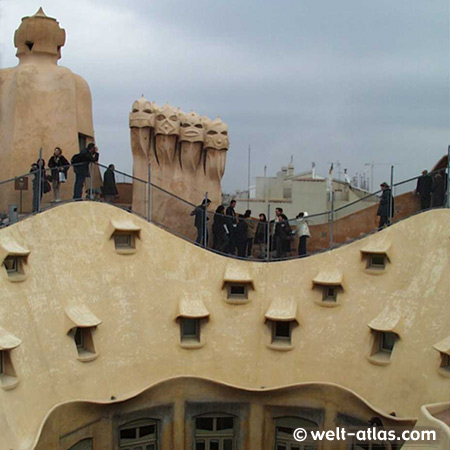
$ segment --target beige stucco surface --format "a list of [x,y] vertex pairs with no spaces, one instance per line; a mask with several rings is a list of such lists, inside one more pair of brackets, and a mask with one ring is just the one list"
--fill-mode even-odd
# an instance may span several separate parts
[[[107,402],[113,396],[120,400],[128,399],[156,383],[177,376],[203,377],[244,388],[270,388],[307,382],[336,384],[354,392],[378,409],[388,413],[395,411],[398,417],[418,417],[421,405],[449,400],[450,380],[439,372],[440,354],[433,346],[449,335],[450,311],[448,305],[450,212],[446,210],[431,211],[408,219],[376,234],[333,251],[298,260],[268,263],[233,260],[204,250],[130,214],[106,204],[84,202],[57,207],[0,231],[0,245],[12,243],[30,251],[24,268],[26,280],[12,283],[3,267],[0,273],[0,327],[20,339],[22,344],[10,352],[19,383],[13,390],[0,390],[0,434],[8,448],[23,450],[32,448],[46,415],[59,404],[76,400]],[[102,323],[92,332],[98,357],[90,362],[79,362],[73,340],[67,333],[67,309],[81,304]],[[296,303],[298,324],[292,333],[292,349],[280,351],[270,346],[271,330],[264,316],[276,299],[288,299],[287,304]],[[371,321],[391,310],[398,317],[398,339],[389,365],[374,365],[368,358],[372,346]],[[202,322],[202,348],[182,349],[177,318],[183,297],[200,299],[211,316]],[[314,277],[337,268],[342,272],[344,287],[334,308],[320,307],[321,292],[313,284]],[[111,235],[111,224],[131,222],[141,229],[134,254],[117,254]],[[241,304],[226,302],[225,275],[252,281],[248,302]],[[390,249],[386,270],[377,274],[366,270],[361,250],[368,246]]]
[[[71,156],[79,151],[78,134],[82,134],[91,139],[94,135],[92,113],[92,103],[90,90],[85,80],[66,67],[58,66],[58,60],[65,41],[65,32],[54,18],[47,17],[41,10],[33,16],[23,18],[22,23],[15,35],[15,44],[19,61],[18,66],[0,70],[0,180],[5,180],[28,173],[32,162],[36,162],[42,147],[44,160],[47,164],[56,146],[61,148],[66,158],[70,161]],[[19,204],[19,192],[14,190],[14,183],[0,186],[0,212],[7,212],[9,204]],[[31,211],[32,188],[30,179],[28,191],[24,192],[24,211]],[[64,190],[64,197],[68,197],[72,183],[68,183]],[[33,46],[31,50],[26,46],[26,42],[32,42]],[[49,201],[51,196],[44,196],[44,202]]]

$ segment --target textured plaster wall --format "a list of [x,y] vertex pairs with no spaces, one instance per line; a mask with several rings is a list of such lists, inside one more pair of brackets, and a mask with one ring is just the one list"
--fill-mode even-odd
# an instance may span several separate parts
[[[234,260],[205,251],[119,209],[100,203],[84,202],[60,206],[0,231],[0,245],[15,242],[30,251],[25,269],[26,281],[12,283],[4,268],[0,271],[0,326],[22,340],[22,344],[10,353],[20,383],[10,391],[0,390],[0,434],[8,449],[29,450],[47,414],[57,405],[73,400],[110,401],[112,394],[119,400],[130,398],[154,383],[176,376],[204,377],[245,388],[275,387],[306,382],[329,382],[350,389],[379,409],[388,413],[395,411],[398,417],[417,416],[421,405],[448,400],[450,380],[439,373],[440,356],[433,346],[449,335],[450,310],[448,306],[450,212],[446,210],[431,211],[411,218],[376,234],[339,249],[304,259],[269,264]],[[73,339],[67,335],[66,307],[84,304],[102,322],[93,333],[98,358],[88,363],[79,362]],[[289,300],[297,305],[299,325],[293,330],[291,351],[270,349],[271,331],[263,318],[273,300]],[[389,366],[374,365],[368,359],[373,340],[368,323],[383,313],[400,316],[399,335]],[[211,316],[201,324],[204,347],[197,349],[180,348],[180,328],[175,319],[182,298],[203,301]],[[141,228],[135,255],[116,254],[111,237],[111,220],[132,222]],[[330,274],[337,271],[343,275],[343,290],[334,309],[320,306],[321,291],[313,288],[312,280],[320,273]],[[234,305],[226,302],[226,289],[222,289],[225,273],[231,270],[254,280],[247,304]],[[367,245],[388,248],[390,261],[382,274],[374,275],[366,271],[360,250]]]

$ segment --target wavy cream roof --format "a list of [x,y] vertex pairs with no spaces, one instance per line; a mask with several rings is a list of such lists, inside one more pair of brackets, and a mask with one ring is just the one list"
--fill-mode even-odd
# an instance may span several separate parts
[[[98,403],[126,400],[154,385],[176,377],[202,378],[255,391],[305,383],[330,384],[352,392],[386,414],[395,411],[398,419],[418,416],[422,405],[448,400],[450,380],[440,369],[442,351],[446,351],[450,318],[448,303],[450,259],[449,254],[450,210],[435,210],[412,217],[374,235],[335,250],[299,260],[271,263],[232,260],[204,250],[118,208],[95,202],[81,202],[57,207],[0,231],[0,242],[12,242],[27,250],[23,281],[12,283],[3,267],[0,273],[0,324],[3,346],[9,353],[16,374],[16,383],[0,391],[0,435],[9,448],[28,450],[34,447],[47,416],[60,405],[81,400]],[[377,328],[398,331],[399,337],[388,364],[381,366],[368,359]],[[68,322],[93,327],[92,335],[98,357],[87,362],[79,360]],[[202,317],[202,348],[187,350],[180,346],[179,315]],[[375,275],[367,269],[360,251],[370,249],[381,236],[396,258],[387,263],[383,273]],[[335,278],[337,266],[345,281],[345,290],[339,291],[336,308],[324,308],[319,304],[323,294],[313,282],[320,272],[322,279]],[[296,320],[290,348],[269,347],[272,335],[270,320]],[[116,253],[111,233],[112,223],[118,230],[123,226],[139,231],[134,254]],[[242,304],[227,303],[227,282],[249,282],[248,301]]]

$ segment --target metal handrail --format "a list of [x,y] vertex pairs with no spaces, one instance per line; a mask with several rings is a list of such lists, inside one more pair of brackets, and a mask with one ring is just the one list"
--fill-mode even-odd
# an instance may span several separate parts
[[[114,170],[115,173],[127,177],[131,180],[145,184],[148,188],[149,192],[154,189],[194,209],[196,205],[163,188],[152,183],[151,180],[143,180],[139,178],[122,171]],[[309,215],[307,220],[312,220],[319,217],[334,215],[338,212],[378,195],[382,192],[379,190],[373,193],[370,193],[360,198],[338,208],[329,210],[322,212]],[[160,227],[182,238],[187,241],[196,244],[193,240],[172,229],[155,219],[151,218],[149,214],[145,217],[135,211],[115,205],[114,206],[124,209],[148,220]],[[376,231],[376,228],[364,235],[341,244],[335,244],[330,241],[330,248],[325,248],[314,253],[318,253],[347,244],[366,236]],[[248,259],[225,253],[212,248],[206,245],[206,231],[204,237],[203,247],[212,252],[226,256],[239,259]],[[273,236],[270,218],[268,218],[267,225],[267,253],[269,254],[271,246],[271,239]],[[11,178],[7,180],[0,181],[0,186],[14,181],[19,178],[34,176],[40,169],[36,171],[27,173],[18,177]],[[392,193],[394,188],[416,180],[421,176],[419,175],[396,183],[392,183],[391,191]],[[269,256],[264,260],[277,261],[291,259],[297,259],[297,256],[273,259],[273,257]],[[66,165],[61,167],[67,170],[73,167],[89,164],[85,162]],[[229,216],[211,211],[206,211],[205,218],[209,215],[214,215],[219,214],[224,217],[229,217]],[[108,167],[96,162],[91,164],[105,169]],[[38,211],[26,215],[18,220],[35,215]],[[58,204],[66,204],[72,202],[74,199],[69,199]],[[47,210],[57,205],[55,205],[40,209],[42,211]],[[47,168],[44,169],[51,172],[54,168]],[[3,223],[0,228],[9,225]],[[335,220],[330,222],[334,227]],[[92,196],[92,185],[90,191],[90,195]],[[91,173],[91,180],[94,174]],[[430,171],[430,176],[434,173]],[[91,196],[90,201],[94,200]],[[260,260],[255,259],[255,261],[264,261]],[[288,219],[292,221],[297,219]]]

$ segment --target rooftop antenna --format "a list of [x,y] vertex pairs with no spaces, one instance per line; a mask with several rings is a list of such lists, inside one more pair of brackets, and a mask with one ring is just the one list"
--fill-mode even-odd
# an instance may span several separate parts
[[250,173],[251,155],[251,147],[249,144],[248,151],[248,194],[247,205],[247,209],[249,209],[250,199]]
[[341,180],[341,173],[342,173],[341,169],[341,165],[340,161],[336,161],[336,165],[338,169],[337,171],[338,175],[338,180]]

